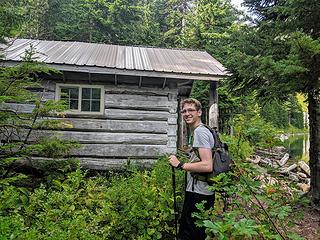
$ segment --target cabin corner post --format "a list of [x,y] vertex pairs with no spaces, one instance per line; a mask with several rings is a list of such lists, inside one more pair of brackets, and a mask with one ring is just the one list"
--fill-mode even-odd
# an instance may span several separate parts
[[187,127],[185,122],[182,117],[180,113],[181,109],[181,102],[188,97],[184,96],[179,96],[178,101],[178,148],[183,149],[184,147],[187,143],[187,135],[188,135],[187,131]]
[[218,119],[219,115],[218,106],[218,91],[217,93],[218,82],[216,81],[212,81],[210,82],[209,93],[209,126],[213,128],[217,128],[218,130]]

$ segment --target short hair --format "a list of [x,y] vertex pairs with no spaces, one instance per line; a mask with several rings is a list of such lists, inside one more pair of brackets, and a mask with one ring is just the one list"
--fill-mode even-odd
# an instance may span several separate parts
[[198,111],[202,109],[202,105],[201,104],[197,99],[191,98],[186,98],[188,99],[184,99],[181,103],[181,108],[183,108],[185,104],[194,104],[196,108],[197,112]]

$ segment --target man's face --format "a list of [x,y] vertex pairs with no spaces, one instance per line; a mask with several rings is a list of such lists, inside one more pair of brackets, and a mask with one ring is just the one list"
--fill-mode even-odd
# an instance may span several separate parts
[[183,118],[188,125],[191,125],[195,123],[200,120],[201,114],[202,114],[201,110],[196,110],[196,108],[194,104],[192,103],[185,103],[181,112],[183,117]]

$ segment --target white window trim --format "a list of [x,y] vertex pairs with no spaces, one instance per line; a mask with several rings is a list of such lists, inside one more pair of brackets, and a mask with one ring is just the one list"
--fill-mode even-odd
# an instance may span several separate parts
[[[67,84],[57,83],[56,86],[55,96],[55,100],[60,100],[61,94],[61,87],[68,87],[72,88],[77,87],[79,88],[79,103],[78,110],[72,109],[67,110],[65,113],[70,114],[92,115],[103,115],[104,113],[104,100],[105,90],[103,85],[98,85],[78,84]],[[100,106],[100,112],[95,112],[81,111],[80,109],[81,107],[82,93],[81,89],[84,88],[100,88],[101,90],[100,101],[101,99]]]

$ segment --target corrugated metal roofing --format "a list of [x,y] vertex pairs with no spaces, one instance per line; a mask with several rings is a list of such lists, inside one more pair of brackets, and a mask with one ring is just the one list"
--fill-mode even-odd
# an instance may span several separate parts
[[105,44],[78,42],[52,41],[25,39],[17,39],[4,49],[5,61],[20,61],[24,55],[26,50],[32,45],[36,50],[35,59],[50,64],[57,64],[79,66],[89,66],[117,69],[141,71],[150,71],[154,72],[212,76],[221,77],[226,75],[224,66],[204,51],[199,51],[175,49],[154,48],[150,47],[109,45]]

